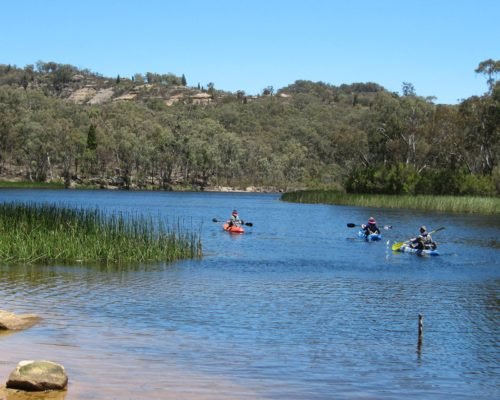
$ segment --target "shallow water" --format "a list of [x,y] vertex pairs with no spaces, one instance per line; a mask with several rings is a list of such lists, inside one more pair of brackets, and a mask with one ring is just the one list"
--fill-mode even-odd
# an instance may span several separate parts
[[[145,213],[201,230],[204,253],[203,260],[127,267],[65,266],[0,266],[0,309],[18,313],[36,313],[44,319],[35,327],[18,333],[0,336],[0,382],[5,382],[11,370],[22,359],[46,358],[64,364],[70,379],[66,399],[124,398],[191,399],[423,399],[499,399],[499,235],[500,217],[419,213],[413,214],[400,210],[377,210],[354,207],[291,204],[279,201],[279,195],[260,194],[21,190],[0,190],[0,201],[38,201]],[[392,252],[389,245],[414,235],[423,222],[430,230],[445,225],[446,230],[434,234],[442,256],[426,257]],[[394,225],[381,242],[365,242],[356,238],[357,229],[346,228],[346,222],[362,223],[373,213],[380,225]],[[228,235],[211,218],[225,219],[235,207],[243,219],[254,224],[244,235]],[[418,314],[424,314],[424,338],[418,346]]]

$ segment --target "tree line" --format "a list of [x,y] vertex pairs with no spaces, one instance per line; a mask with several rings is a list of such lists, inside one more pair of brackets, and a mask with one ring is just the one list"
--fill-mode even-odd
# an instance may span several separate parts
[[[149,73],[128,79],[107,77],[71,66],[42,62],[22,68],[0,64],[0,177],[16,174],[33,181],[63,180],[65,184],[98,182],[124,187],[172,189],[178,187],[205,188],[209,186],[257,186],[285,190],[300,188],[336,189],[356,193],[495,195],[500,194],[500,170],[498,164],[500,141],[500,84],[495,80],[500,68],[500,61],[484,60],[475,71],[485,76],[487,91],[481,96],[472,96],[455,105],[436,105],[432,99],[419,96],[411,83],[403,83],[402,94],[389,92],[376,83],[355,83],[336,86],[321,82],[298,81],[276,91],[269,86],[258,96],[247,96],[242,90],[234,93],[217,90],[212,82],[207,87],[212,101],[208,104],[197,104],[188,96],[174,103],[165,101],[170,90],[179,90],[187,85],[185,76]],[[100,104],[76,104],[68,100],[75,74],[91,79],[100,87],[112,88],[117,96],[145,82],[157,88],[130,101],[111,101]]]

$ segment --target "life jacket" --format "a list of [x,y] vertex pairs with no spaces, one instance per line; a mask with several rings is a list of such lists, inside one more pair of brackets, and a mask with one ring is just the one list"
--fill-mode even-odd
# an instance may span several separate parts
[[428,232],[423,232],[425,233],[421,233],[420,237],[421,237],[425,245],[426,244],[432,243],[432,239]]
[[365,228],[365,231],[368,233],[378,233],[379,231],[379,230],[376,224],[372,224],[368,223]]

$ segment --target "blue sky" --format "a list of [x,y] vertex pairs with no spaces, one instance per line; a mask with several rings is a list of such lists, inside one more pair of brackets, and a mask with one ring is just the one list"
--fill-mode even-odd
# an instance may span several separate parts
[[480,62],[487,59],[500,59],[500,0],[303,0],[176,0],[119,0],[51,0],[47,1],[27,0],[20,2],[0,0],[2,19],[0,26],[0,64],[12,64],[22,67],[40,60],[74,65],[111,77],[126,77],[145,72],[185,74],[189,86],[215,84],[215,88],[230,91],[243,90],[248,94],[259,94],[265,87],[272,86],[277,90],[299,79],[319,81],[335,85],[357,82],[376,82],[391,91],[400,92],[403,81],[412,83],[420,96],[437,96],[437,103],[455,104],[461,99],[487,92],[486,78],[474,72]]

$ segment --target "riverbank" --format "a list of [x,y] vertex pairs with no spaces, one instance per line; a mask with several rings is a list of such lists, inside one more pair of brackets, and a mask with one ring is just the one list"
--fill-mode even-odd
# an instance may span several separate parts
[[326,204],[384,208],[391,208],[458,213],[483,214],[491,215],[500,214],[500,198],[486,197],[444,196],[419,195],[415,196],[397,195],[347,194],[333,191],[307,190],[302,191],[289,192],[282,195],[280,200],[291,202],[317,204]]
[[0,181],[0,189],[64,189],[64,184],[55,182],[42,182],[20,181]]
[[163,187],[152,185],[141,186],[131,185],[127,187],[117,182],[101,182],[97,181],[79,182],[73,181],[69,187],[65,187],[64,182],[36,182],[24,180],[8,179],[6,180],[0,180],[0,189],[69,189],[92,190],[131,190],[170,191],[186,192],[193,191],[217,192],[268,193],[284,193],[283,189],[265,186],[236,186],[238,187],[217,185],[213,186],[187,185],[182,184]]

